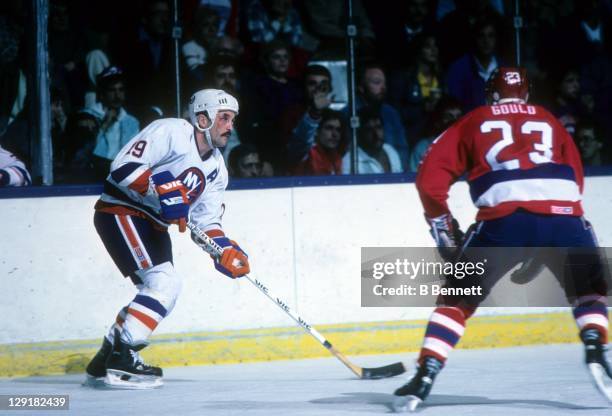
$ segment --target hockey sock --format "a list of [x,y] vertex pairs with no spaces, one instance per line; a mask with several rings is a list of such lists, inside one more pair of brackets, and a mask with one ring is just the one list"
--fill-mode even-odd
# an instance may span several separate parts
[[115,330],[122,331],[123,324],[127,315],[128,306],[124,306],[118,313],[115,321],[111,326],[107,335],[106,334],[106,338],[113,346],[114,342],[114,338]]
[[576,302],[577,306],[574,307],[573,312],[579,331],[591,328],[597,329],[601,336],[600,340],[604,345],[608,343],[608,320],[607,297],[596,294],[579,297]]
[[160,321],[167,315],[167,309],[157,300],[150,296],[139,294],[134,299],[127,307],[127,313],[123,325],[121,335],[122,340],[131,345],[144,344],[152,332],[157,326]]
[[424,340],[418,361],[421,365],[427,356],[434,357],[444,363],[452,350],[464,333],[466,319],[471,315],[471,311],[469,312],[458,307],[437,307],[432,314],[426,329]]

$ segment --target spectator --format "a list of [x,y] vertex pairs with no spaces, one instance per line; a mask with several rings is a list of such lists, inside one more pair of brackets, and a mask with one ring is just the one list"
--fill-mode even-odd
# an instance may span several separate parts
[[597,58],[592,62],[583,66],[581,72],[581,89],[584,95],[592,97],[593,105],[593,113],[592,117],[597,124],[602,128],[602,136],[605,143],[612,143],[612,117],[609,116],[612,114],[612,56],[602,56]]
[[96,26],[101,25],[92,29],[87,33],[88,41],[88,50],[85,56],[85,67],[87,74],[88,87],[84,96],[84,107],[90,107],[94,105],[96,101],[96,78],[104,69],[110,65],[109,53],[108,53],[110,33],[108,29],[102,26],[100,22],[96,22]]
[[98,166],[98,170],[105,175],[110,168],[110,164],[122,147],[138,132],[140,127],[137,119],[125,111],[124,106],[126,100],[124,79],[122,70],[117,67],[112,66],[105,69],[97,78],[98,93],[97,91],[98,101],[94,106],[83,110],[96,117],[100,126],[93,151]]
[[228,168],[230,177],[237,178],[249,178],[265,176],[271,176],[270,171],[270,166],[264,166],[264,165],[256,148],[249,144],[241,144],[237,146],[230,152],[228,160]]
[[569,64],[575,66],[590,62],[596,58],[605,54],[607,47],[609,52],[612,27],[609,16],[605,12],[600,0],[581,0],[575,2],[575,12],[561,22],[556,33],[556,39],[548,53],[553,59],[552,65],[560,65]]
[[[99,120],[88,112],[81,110],[70,116],[67,123],[64,142],[65,163],[69,166],[70,170],[74,176],[89,178],[90,176],[95,177],[92,173],[94,169],[92,158],[93,150],[96,144],[96,139],[99,129]],[[69,178],[64,179],[69,180]]]
[[342,174],[342,158],[346,150],[347,144],[347,132],[343,114],[340,112],[328,109],[322,110],[319,123],[315,133],[314,143],[293,170],[293,173],[297,175],[335,175]]
[[193,23],[192,34],[194,38],[183,44],[181,51],[186,68],[190,78],[196,81],[202,81],[204,75],[202,70],[210,53],[212,47],[217,39],[220,22],[219,16],[215,10],[205,7],[199,7],[196,11]]
[[429,118],[429,122],[430,126],[425,138],[423,138],[416,143],[410,155],[409,171],[416,172],[421,161],[424,155],[431,144],[436,138],[462,115],[461,106],[457,101],[449,97],[441,99],[434,111]]
[[[383,122],[380,113],[371,108],[366,107],[359,111],[359,115],[361,124],[358,133],[357,166],[357,173],[362,174],[385,173],[398,173],[403,171],[400,156],[394,148],[386,142],[384,135]],[[350,174],[351,156],[349,151],[343,158],[342,163],[342,170],[344,174]]]
[[87,87],[83,69],[85,50],[84,36],[76,30],[70,17],[70,2],[66,0],[52,0],[49,4],[48,48],[49,64],[49,73],[52,86],[59,89],[66,96],[69,106],[81,107],[84,103],[85,91]]
[[284,111],[280,122],[283,136],[288,138],[288,156],[291,163],[301,159],[308,150],[314,143],[315,134],[321,120],[322,112],[330,106],[331,102],[331,93],[332,79],[331,74],[325,66],[319,65],[309,65],[306,70],[305,79],[305,100],[290,107]]
[[426,120],[436,106],[441,97],[442,91],[442,77],[440,71],[439,57],[436,39],[432,34],[424,34],[414,38],[415,64],[409,69],[396,71],[391,73],[389,83],[389,100],[400,111],[408,140],[412,146],[418,138],[422,136]]
[[66,100],[61,91],[55,88],[51,88],[50,94],[51,110],[51,136],[53,145],[54,163],[57,167],[64,167],[66,160],[65,147],[63,142],[66,128],[69,111],[67,107]]
[[580,121],[576,126],[576,130],[574,135],[575,141],[578,145],[581,155],[583,165],[588,166],[602,166],[604,158],[603,149],[603,143],[600,137],[599,131],[593,122],[585,119]]
[[225,35],[218,38],[212,46],[212,55],[225,55],[233,58],[237,60],[243,55],[244,51],[244,47],[239,39]]
[[400,114],[393,106],[385,102],[386,94],[386,77],[384,68],[378,63],[370,61],[361,66],[358,70],[357,77],[357,87],[358,95],[356,105],[358,110],[365,107],[369,107],[379,114],[383,124],[385,143],[391,145],[399,154],[402,162],[402,166],[406,169],[408,161],[408,144],[404,128]]
[[530,81],[534,86],[533,90],[535,94],[530,94],[530,100],[534,102],[541,102],[539,93],[542,89],[540,84],[544,84],[548,76],[549,67],[548,62],[549,58],[544,51],[549,51],[557,41],[555,37],[556,11],[553,7],[558,5],[549,0],[549,1],[524,2],[524,7],[521,11],[523,15],[523,26],[521,30],[521,66],[526,68],[528,72]]
[[147,106],[149,107],[141,108],[140,112],[136,116],[137,120],[140,120],[139,125],[143,128],[150,124],[152,122],[159,119],[164,118],[164,114],[162,109],[156,106]]
[[120,66],[125,69],[126,81],[129,88],[128,95],[130,108],[155,105],[168,114],[174,107],[174,95],[167,92],[174,90],[174,58],[172,40],[170,36],[170,6],[166,0],[147,0],[145,3],[143,16],[135,39],[120,39]]
[[387,68],[394,70],[408,68],[414,65],[415,49],[414,41],[425,33],[432,33],[434,29],[434,23],[432,13],[432,6],[434,2],[427,0],[407,0],[400,2],[393,0],[380,0],[365,2],[376,34],[376,45],[378,54]]
[[26,78],[20,67],[20,57],[23,57],[23,37],[25,25],[25,9],[22,2],[9,1],[0,3],[0,137],[4,134],[8,126],[23,108],[25,93]]
[[199,0],[199,6],[208,8],[214,11],[219,16],[219,23],[217,32],[217,36],[220,37],[228,33],[234,36],[237,30],[236,25],[236,13],[234,13],[235,6],[231,5],[236,1],[232,0]]
[[474,24],[474,34],[471,51],[452,63],[448,69],[446,81],[449,94],[460,102],[465,113],[485,103],[485,85],[490,76],[500,64],[496,53],[497,47],[497,30],[493,20],[483,19]]
[[311,54],[302,44],[303,35],[301,18],[298,12],[293,6],[293,0],[253,0],[248,8],[245,20],[247,26],[244,30],[245,51],[242,57],[244,67],[256,66],[258,57],[260,59],[264,53],[265,45],[272,41],[284,43],[290,53],[290,58],[287,73],[290,77],[297,78],[301,77],[304,69],[309,59]]
[[0,146],[0,187],[15,186],[26,186],[31,185],[31,178],[29,172],[28,172],[24,163],[11,153]]
[[484,19],[489,22],[495,27],[501,26],[501,17],[494,9],[488,0],[457,0],[455,3],[455,9],[443,17],[440,21],[437,27],[437,33],[441,51],[441,63],[446,67],[464,55],[472,52],[471,47],[474,43],[473,38],[473,34],[479,30],[478,26],[481,26]]
[[274,41],[265,45],[262,51],[262,58],[265,74],[258,76],[255,80],[246,108],[246,113],[249,139],[255,144],[264,160],[272,163],[276,172],[283,172],[286,168],[286,139],[279,130],[278,121],[285,108],[300,102],[303,94],[301,84],[287,76],[290,54],[288,47],[282,42]]
[[204,84],[205,88],[212,88],[221,89],[229,93],[234,96],[238,96],[238,85],[239,69],[238,62],[230,56],[224,55],[218,55],[212,57],[208,64],[204,67]]
[[282,41],[291,46],[298,47],[302,39],[302,25],[300,17],[297,11],[292,7],[292,0],[253,0],[249,6],[247,22],[250,42],[261,44],[270,42],[274,40]]
[[[439,21],[446,15],[456,9],[456,0],[438,0],[436,10],[436,17]],[[486,2],[482,2],[481,8],[487,1],[489,4],[489,6],[501,15],[504,15],[504,0],[487,0]],[[465,3],[460,0],[459,1],[461,3]]]
[[554,101],[550,107],[553,114],[558,118],[561,123],[568,131],[572,136],[575,132],[575,126],[582,112],[580,100],[581,93],[580,76],[577,70],[573,68],[569,68],[564,71],[559,72],[560,76],[557,81],[556,93]]
[[[317,60],[330,60],[345,59],[346,53],[346,2],[342,0],[309,0],[303,2],[304,12],[304,21],[310,22],[308,33],[312,34],[316,39],[314,43],[318,45]],[[374,38],[374,32],[361,0],[353,0],[353,21],[357,28],[357,45],[359,55],[366,55],[372,51]]]

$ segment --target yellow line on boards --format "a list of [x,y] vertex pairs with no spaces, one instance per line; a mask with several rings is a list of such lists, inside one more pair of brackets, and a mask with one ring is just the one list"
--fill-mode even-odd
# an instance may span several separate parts
[[[330,354],[316,341],[299,327],[276,328],[160,335],[153,337],[151,346],[145,349],[142,354],[148,362],[164,367],[191,365],[223,364],[272,360],[326,357]],[[457,348],[490,348],[537,344],[569,343],[578,342],[577,329],[569,311],[561,313],[492,316],[479,316],[470,319],[464,335]],[[86,365],[99,347],[101,340],[87,340],[56,342],[12,344],[0,344],[0,377],[62,374],[83,372]],[[396,321],[326,325],[316,326],[342,354],[350,355],[414,352],[420,348],[426,321]]]

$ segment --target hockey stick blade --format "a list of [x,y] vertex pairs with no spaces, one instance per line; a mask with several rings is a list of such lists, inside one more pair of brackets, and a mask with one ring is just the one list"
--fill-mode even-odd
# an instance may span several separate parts
[[362,374],[361,379],[370,379],[368,380],[387,378],[393,377],[407,372],[402,362],[398,362],[392,364],[380,367],[370,368],[362,368]]

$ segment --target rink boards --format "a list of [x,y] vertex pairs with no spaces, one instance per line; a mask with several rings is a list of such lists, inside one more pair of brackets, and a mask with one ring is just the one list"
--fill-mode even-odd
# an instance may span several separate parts
[[[389,183],[373,185],[295,187],[227,191],[224,230],[249,252],[253,272],[309,321],[322,329],[341,350],[354,354],[409,351],[417,349],[429,308],[360,308],[360,247],[365,246],[428,246],[432,244],[413,183]],[[0,242],[3,260],[0,264],[0,292],[6,295],[0,305],[0,376],[82,371],[84,360],[95,350],[117,311],[129,301],[134,293],[130,282],[121,278],[94,231],[92,221],[94,196],[58,196],[33,198],[21,197],[4,199],[0,206],[4,235],[13,237]],[[200,251],[187,236],[172,230],[176,268],[184,279],[183,292],[174,311],[158,328],[158,342],[147,352],[164,365],[229,362],[320,356],[327,352],[292,325],[287,316],[246,282],[229,280],[215,272],[207,255]],[[461,346],[487,346],[576,341],[570,314],[523,315],[535,311],[527,309],[494,309],[480,314],[485,329],[487,319],[505,321],[499,335],[490,336],[492,328],[480,331],[471,326]],[[603,246],[612,243],[612,225],[608,221],[612,198],[607,191],[612,184],[609,176],[587,178],[584,206]],[[451,208],[465,229],[475,215],[465,183],[459,183],[451,190]]]

